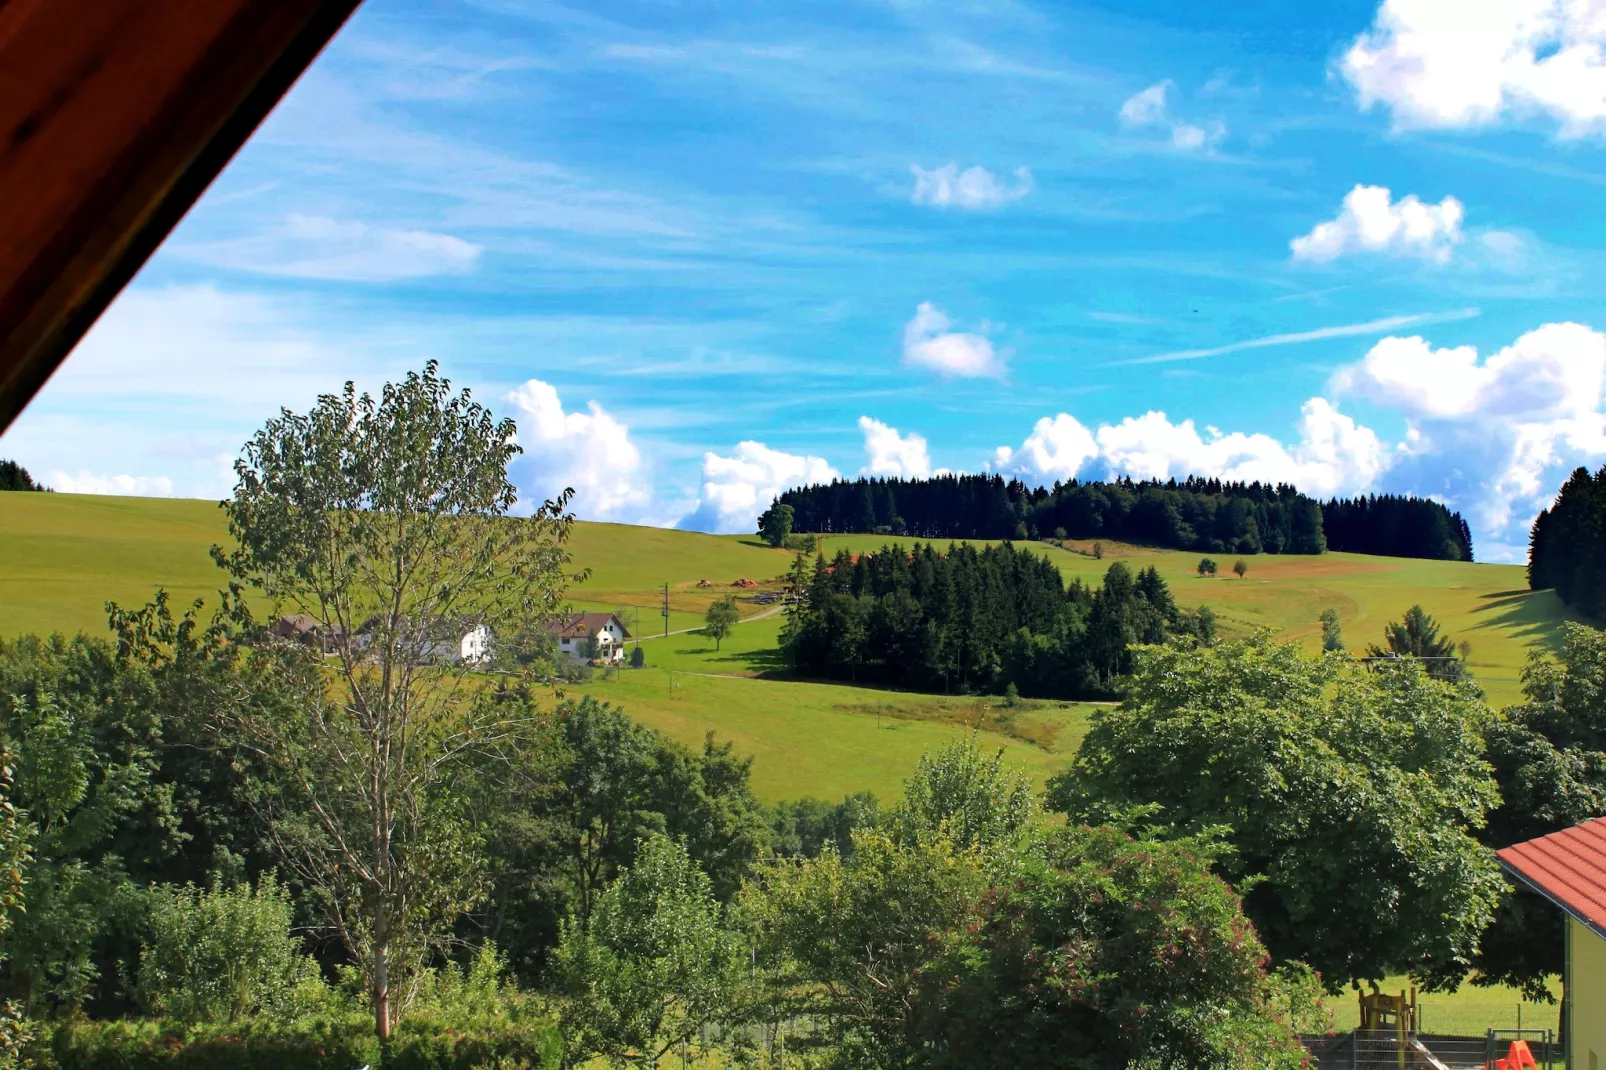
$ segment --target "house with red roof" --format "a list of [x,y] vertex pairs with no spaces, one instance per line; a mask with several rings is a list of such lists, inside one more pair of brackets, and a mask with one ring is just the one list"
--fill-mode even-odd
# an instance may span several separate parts
[[575,660],[596,660],[616,662],[623,660],[626,640],[631,636],[618,616],[612,613],[594,613],[574,613],[550,623],[547,630],[557,638],[559,651]]
[[1580,1070],[1600,1070],[1606,1063],[1606,818],[1599,818],[1574,827],[1511,846],[1496,853],[1501,865],[1511,874],[1562,910],[1566,916],[1564,989],[1567,1005],[1564,1041],[1568,1066]]

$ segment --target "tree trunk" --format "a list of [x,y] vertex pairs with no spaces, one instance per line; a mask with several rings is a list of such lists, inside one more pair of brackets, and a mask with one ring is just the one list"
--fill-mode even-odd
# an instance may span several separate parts
[[388,968],[388,913],[382,904],[378,909],[375,918],[373,988],[372,992],[376,1034],[382,1041],[390,1036],[391,1019]]

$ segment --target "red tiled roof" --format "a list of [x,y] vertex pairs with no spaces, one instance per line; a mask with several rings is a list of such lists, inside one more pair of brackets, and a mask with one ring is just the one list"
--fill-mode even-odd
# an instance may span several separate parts
[[1580,921],[1606,938],[1606,818],[1597,818],[1569,829],[1517,844],[1496,853],[1503,866]]

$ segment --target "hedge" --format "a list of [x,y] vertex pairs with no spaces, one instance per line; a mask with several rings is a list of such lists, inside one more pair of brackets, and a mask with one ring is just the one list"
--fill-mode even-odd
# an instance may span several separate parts
[[382,1050],[367,1020],[352,1019],[287,1023],[260,1021],[223,1026],[186,1026],[152,1021],[76,1022],[58,1027],[49,1048],[34,1052],[34,1064],[42,1070],[357,1070],[366,1066],[378,1070],[543,1070],[561,1063],[562,1042],[554,1024],[548,1020],[504,1022],[460,1028],[429,1020],[404,1019]]

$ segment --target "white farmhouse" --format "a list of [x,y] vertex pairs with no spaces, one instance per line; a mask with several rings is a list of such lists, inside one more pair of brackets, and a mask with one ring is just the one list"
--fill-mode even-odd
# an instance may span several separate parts
[[[594,656],[597,660],[617,662],[625,658],[625,642],[631,635],[615,613],[575,613],[555,621],[548,626],[548,631],[557,638],[559,652],[575,660],[588,660]],[[595,639],[595,653],[591,653],[591,639]]]
[[[471,618],[437,618],[416,627],[412,618],[402,618],[393,636],[398,652],[415,664],[447,664],[482,665],[489,661],[493,652],[493,631],[485,624]],[[364,651],[375,643],[383,629],[383,620],[377,616],[368,618],[356,632],[354,646]]]

